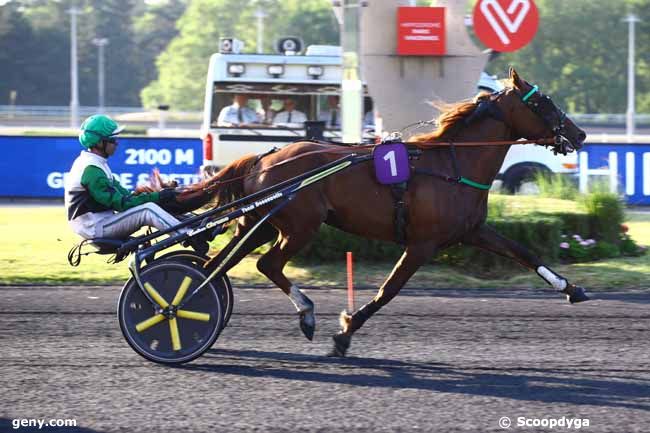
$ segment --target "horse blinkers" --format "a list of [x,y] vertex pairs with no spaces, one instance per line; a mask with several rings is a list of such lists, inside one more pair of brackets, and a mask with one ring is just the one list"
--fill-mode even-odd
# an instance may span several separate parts
[[565,155],[569,152],[579,148],[566,138],[566,123],[567,115],[560,109],[556,105],[549,96],[540,93],[536,84],[526,95],[522,97],[522,100],[530,110],[542,120],[552,131],[554,135],[554,141],[552,145],[554,154],[560,153]]

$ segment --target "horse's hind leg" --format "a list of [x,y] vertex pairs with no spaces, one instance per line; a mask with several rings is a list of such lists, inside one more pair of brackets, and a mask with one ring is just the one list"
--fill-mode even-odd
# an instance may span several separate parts
[[393,299],[410,278],[419,268],[423,264],[435,253],[437,246],[434,242],[426,242],[420,244],[408,246],[388,277],[383,284],[374,298],[369,302],[363,306],[353,314],[349,315],[344,312],[341,315],[341,324],[342,328],[341,332],[333,336],[334,347],[329,356],[345,356],[346,352],[349,347],[353,333],[363,326],[365,322],[381,308]]
[[589,300],[583,288],[570,283],[567,279],[548,268],[540,259],[518,243],[507,238],[501,235],[491,228],[484,224],[474,231],[468,234],[463,243],[484,249],[505,257],[513,259],[529,269],[535,270],[538,275],[557,290],[565,294],[570,303],[576,303]]
[[[246,216],[238,221],[236,230],[234,236],[224,248],[215,256],[208,261],[205,266],[210,270],[214,270],[218,266],[223,265],[223,271],[226,272],[241,261],[248,254],[260,246],[277,238],[278,232],[271,224],[267,222],[258,227],[255,232],[249,235],[249,232],[257,221],[254,217]],[[238,247],[236,251],[233,251],[238,244],[245,238],[245,240],[242,245]]]
[[285,276],[283,269],[287,262],[315,235],[317,228],[314,230],[303,230],[299,233],[293,233],[289,235],[282,233],[277,241],[269,251],[261,257],[257,263],[258,270],[266,276],[287,294],[300,315],[300,328],[307,339],[312,340],[315,329],[315,325],[314,304],[304,293]]

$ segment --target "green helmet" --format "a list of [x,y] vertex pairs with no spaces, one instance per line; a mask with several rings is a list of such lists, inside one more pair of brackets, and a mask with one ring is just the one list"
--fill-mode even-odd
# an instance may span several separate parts
[[89,149],[98,144],[102,139],[106,139],[117,135],[124,130],[124,126],[119,125],[109,117],[105,115],[92,115],[85,120],[80,127],[79,142],[84,148]]

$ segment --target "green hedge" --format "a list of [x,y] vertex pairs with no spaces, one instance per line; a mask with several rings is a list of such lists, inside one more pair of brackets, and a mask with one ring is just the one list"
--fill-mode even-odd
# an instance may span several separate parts
[[[623,204],[616,196],[608,193],[596,193],[580,198],[587,213],[559,212],[555,213],[533,212],[526,214],[508,215],[506,206],[497,206],[501,209],[493,209],[487,223],[502,235],[518,242],[548,263],[563,261],[575,262],[626,255],[642,255],[646,252],[620,230],[623,219]],[[357,262],[395,262],[402,255],[403,247],[394,243],[364,239],[341,231],[330,226],[322,225],[318,234],[294,259],[299,263],[343,262],[347,251],[352,251]],[[476,248],[457,245],[440,252],[432,261],[461,267],[477,274],[517,269],[519,265],[513,261]],[[597,240],[596,244],[583,247],[578,245],[583,238]],[[257,253],[265,253],[269,245],[258,248]],[[567,243],[571,244],[570,250],[559,246]],[[577,240],[573,239],[575,234],[581,237]]]
[[[562,224],[561,220],[557,217],[545,215],[532,215],[525,218],[515,218],[509,219],[501,218],[488,221],[488,224],[500,234],[519,243],[547,262],[557,261],[559,254],[559,247]],[[477,271],[483,271],[510,268],[519,266],[515,261],[501,257],[478,248],[468,247],[459,245],[448,249],[440,253],[434,261],[458,266]]]
[[[582,199],[588,213],[533,213],[526,215],[513,216],[501,215],[488,220],[488,224],[502,235],[518,242],[549,263],[557,262],[561,257],[560,244],[574,234],[604,242],[589,252],[589,259],[611,257],[621,242],[621,234],[620,227],[623,220],[623,206],[616,196],[609,194],[593,194]],[[301,252],[296,258],[299,262],[330,262],[343,260],[346,251],[352,251],[356,261],[378,261],[395,262],[403,252],[402,247],[393,243],[363,239],[328,226],[322,226],[317,237],[308,245]],[[475,248],[458,245],[441,252],[433,261],[471,268],[477,271],[483,271],[516,267],[515,262]]]
[[[343,260],[346,251],[352,251],[356,261],[396,261],[402,253],[403,247],[394,243],[364,239],[355,235],[351,235],[329,226],[322,226],[317,237],[300,252],[296,259],[305,262],[329,262]],[[561,219],[555,216],[539,215],[532,215],[525,218],[506,219],[502,218],[492,220],[488,223],[501,234],[522,244],[536,254],[548,261],[557,261],[559,254],[559,246],[563,223]],[[510,260],[501,258],[495,255],[476,248],[461,246],[454,246],[440,253],[437,257],[431,259],[440,262],[461,265],[472,264],[485,268],[510,266]]]

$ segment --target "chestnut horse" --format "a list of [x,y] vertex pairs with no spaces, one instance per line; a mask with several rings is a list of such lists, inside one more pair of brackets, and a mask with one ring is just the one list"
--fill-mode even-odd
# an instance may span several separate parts
[[[571,303],[588,300],[583,289],[569,282],[520,245],[498,234],[486,224],[488,191],[479,184],[490,184],[497,175],[509,148],[508,144],[462,146],[462,142],[491,142],[549,138],[554,151],[563,153],[579,149],[587,136],[549,99],[510,69],[510,86],[501,92],[480,94],[472,101],[455,104],[440,115],[437,131],[414,137],[408,144],[422,149],[421,157],[411,161],[413,173],[404,196],[407,211],[404,252],[375,297],[352,314],[341,313],[341,332],[335,335],[333,355],[344,356],[356,331],[381,308],[393,299],[417,269],[445,247],[460,243],[475,246],[515,260],[534,271],[557,290],[566,294]],[[252,232],[251,228],[272,205],[239,219],[234,238],[207,266],[213,268],[225,261],[226,271],[260,245],[275,240],[274,246],[256,262],[258,269],[288,295],[299,313],[301,330],[310,341],[315,328],[314,304],[282,271],[288,261],[315,236],[321,224],[325,223],[362,237],[395,242],[394,201],[390,188],[376,181],[372,164],[360,163],[326,178],[299,192],[291,202]],[[190,188],[190,192],[213,191],[218,205],[257,192],[335,160],[342,156],[342,146],[312,142],[297,142],[261,158],[254,155],[241,158],[227,166],[212,178]],[[452,140],[456,142],[455,151],[432,143]],[[352,147],[343,151],[363,153],[371,150]],[[470,184],[457,182],[459,174],[472,180]],[[241,241],[243,246],[233,248]]]

